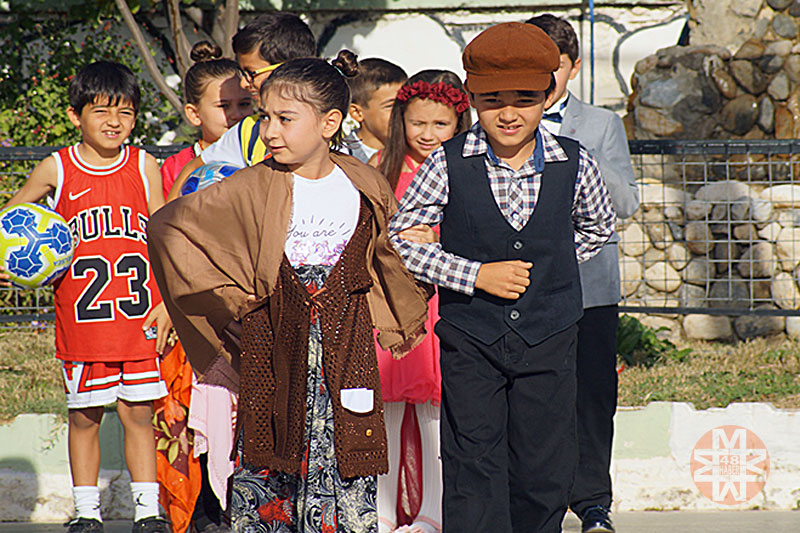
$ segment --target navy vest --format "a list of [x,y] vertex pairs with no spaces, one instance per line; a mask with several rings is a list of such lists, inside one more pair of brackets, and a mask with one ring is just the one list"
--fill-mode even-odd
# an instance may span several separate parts
[[521,231],[515,230],[507,221],[499,209],[491,190],[483,154],[464,158],[462,152],[466,134],[461,134],[444,144],[449,180],[449,196],[441,225],[441,244],[444,251],[482,263],[518,259],[533,263],[530,273],[531,284],[518,300],[502,299],[476,289],[473,296],[439,287],[439,313],[441,318],[487,345],[495,342],[512,329],[532,346],[576,323],[583,311],[580,281],[575,249],[572,210],[578,166],[578,142],[562,137],[556,137],[569,158],[564,162],[547,162],[541,178],[541,186],[533,214]]

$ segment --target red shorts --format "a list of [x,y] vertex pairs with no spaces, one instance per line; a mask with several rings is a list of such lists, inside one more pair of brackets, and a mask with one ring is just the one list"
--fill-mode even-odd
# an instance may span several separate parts
[[135,402],[144,402],[161,398],[167,394],[166,385],[161,377],[159,357],[147,360],[124,362],[80,362],[62,361],[62,369],[68,408],[73,409],[104,406],[115,402],[119,399]]

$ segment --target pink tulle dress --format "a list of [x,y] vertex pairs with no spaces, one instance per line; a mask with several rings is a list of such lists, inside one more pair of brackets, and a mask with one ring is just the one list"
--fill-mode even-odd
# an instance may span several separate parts
[[[437,406],[440,404],[441,389],[440,356],[439,338],[433,332],[434,325],[438,320],[438,292],[429,301],[428,317],[425,326],[427,333],[421,344],[400,360],[394,359],[390,352],[382,349],[376,342],[376,346],[381,382],[383,402],[424,403],[428,401]],[[407,155],[405,159],[405,165],[413,170],[401,172],[395,193],[399,200],[410,184],[419,166]],[[438,227],[433,229],[438,233]]]

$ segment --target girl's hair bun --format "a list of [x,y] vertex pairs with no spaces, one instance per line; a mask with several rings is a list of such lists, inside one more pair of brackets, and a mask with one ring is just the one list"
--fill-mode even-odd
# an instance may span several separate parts
[[190,54],[190,58],[196,63],[222,58],[222,51],[219,46],[208,41],[203,40],[196,43],[192,48]]
[[330,62],[342,75],[348,78],[354,77],[358,72],[358,64],[357,55],[353,52],[344,48],[338,53],[337,57]]

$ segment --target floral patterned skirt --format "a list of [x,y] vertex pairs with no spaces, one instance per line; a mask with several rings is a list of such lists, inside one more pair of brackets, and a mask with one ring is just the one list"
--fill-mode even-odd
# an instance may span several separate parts
[[[239,444],[239,456],[234,474],[231,507],[232,530],[239,533],[372,533],[377,532],[376,476],[341,479],[334,450],[334,423],[331,399],[327,388],[323,369],[321,333],[318,320],[312,320],[309,336],[305,435],[306,439],[306,456],[299,475],[290,474],[258,468],[241,461],[241,437]],[[320,289],[332,267],[315,265],[297,267],[296,274],[311,293]]]

